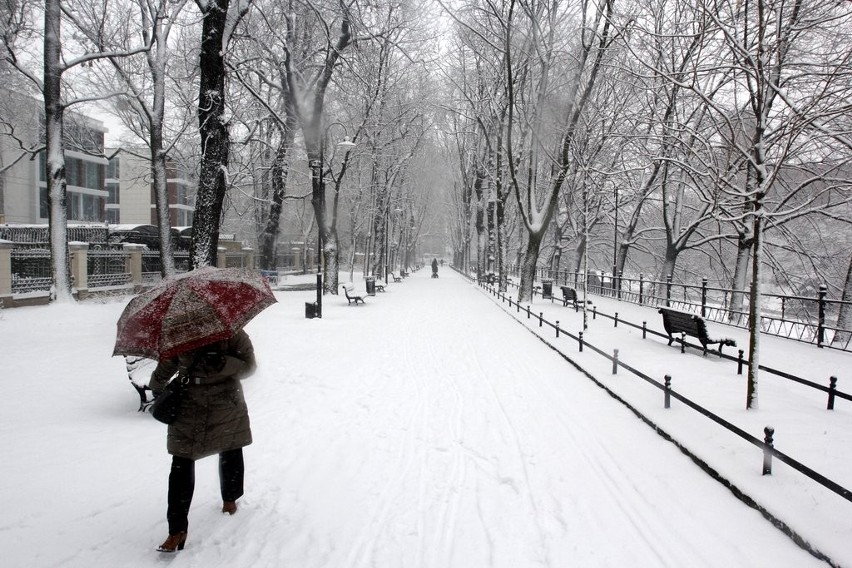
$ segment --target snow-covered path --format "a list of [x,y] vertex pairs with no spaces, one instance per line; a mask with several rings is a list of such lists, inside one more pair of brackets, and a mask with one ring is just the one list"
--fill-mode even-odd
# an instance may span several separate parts
[[[248,325],[261,366],[245,384],[256,442],[246,450],[247,492],[235,517],[220,515],[215,458],[199,462],[187,549],[168,559],[172,567],[415,567],[419,568],[661,566],[795,567],[824,566],[698,469],[695,465],[499,309],[474,286],[445,268],[436,281],[424,270],[357,307],[327,295],[323,320],[305,320],[304,305],[312,293],[278,292],[279,302]],[[152,550],[167,533],[164,517],[167,465],[164,427],[137,413],[119,358],[109,359],[115,322],[124,302],[7,310],[0,321],[4,364],[18,380],[5,393],[7,408],[0,416],[5,483],[0,484],[0,541],[11,566],[70,567],[160,566],[163,558]],[[38,357],[33,341],[50,342],[51,357]],[[54,388],[58,379],[80,388],[71,391]]]

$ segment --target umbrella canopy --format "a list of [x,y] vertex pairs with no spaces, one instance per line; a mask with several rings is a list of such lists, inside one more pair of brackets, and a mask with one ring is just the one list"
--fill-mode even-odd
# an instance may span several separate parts
[[117,336],[113,354],[141,356],[159,360],[170,358],[205,345],[229,338],[261,311],[276,301],[266,279],[257,271],[245,269],[223,269],[205,267],[165,280],[153,288],[135,297],[128,303],[117,324]]

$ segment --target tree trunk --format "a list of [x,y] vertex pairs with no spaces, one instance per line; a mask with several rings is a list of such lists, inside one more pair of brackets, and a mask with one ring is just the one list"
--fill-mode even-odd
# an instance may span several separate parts
[[[658,284],[661,284],[667,282],[668,278],[673,277],[676,265],[677,259],[681,250],[672,243],[667,243],[665,253],[663,264],[659,272],[657,280]],[[658,293],[661,291],[657,290],[655,291]]]
[[737,250],[737,254],[734,273],[732,278],[730,303],[728,309],[728,322],[734,322],[743,310],[748,273],[748,267],[753,243],[753,239],[742,231],[738,235]]
[[193,268],[216,265],[219,233],[223,204],[227,188],[225,175],[229,162],[230,139],[225,116],[225,67],[223,47],[224,32],[230,0],[210,0],[203,17],[199,65],[200,79],[198,118],[201,142],[201,160],[190,251],[190,259]]
[[166,277],[174,275],[176,271],[172,252],[171,227],[168,202],[166,154],[163,148],[162,124],[152,119],[150,139],[151,145],[150,151],[152,163],[151,165],[152,181],[155,197],[155,206],[160,242],[161,276]]
[[260,260],[261,268],[265,270],[275,270],[277,266],[277,247],[280,230],[280,222],[289,171],[288,150],[292,145],[295,135],[295,131],[289,128],[284,130],[271,167],[271,177],[272,195],[264,228],[259,238]]
[[836,327],[840,330],[836,332],[831,342],[832,346],[844,346],[849,343],[852,333],[848,330],[852,330],[852,257],[850,257],[847,273],[841,298],[842,302],[840,306]]
[[67,241],[67,186],[64,155],[64,108],[61,102],[61,81],[62,71],[60,30],[61,14],[59,0],[46,0],[44,20],[44,91],[46,160],[47,168],[46,176],[49,211],[49,233],[54,290],[58,301],[73,302]]
[[761,312],[760,308],[761,302],[761,289],[760,285],[761,267],[763,252],[763,241],[761,233],[762,227],[762,195],[758,194],[755,199],[754,206],[753,236],[752,275],[749,303],[749,361],[747,373],[747,394],[746,409],[758,409],[758,383]]
[[521,264],[521,278],[518,295],[518,302],[524,302],[532,300],[532,294],[535,277],[537,261],[539,255],[542,238],[545,229],[538,231],[528,231],[528,239],[526,249]]

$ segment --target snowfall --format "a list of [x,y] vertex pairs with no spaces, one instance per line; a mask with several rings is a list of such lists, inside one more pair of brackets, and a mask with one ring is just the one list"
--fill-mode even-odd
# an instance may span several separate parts
[[[0,565],[12,567],[204,567],[380,568],[673,567],[802,567],[852,564],[852,503],[776,459],[770,475],[762,475],[763,452],[675,399],[665,410],[662,392],[622,368],[613,376],[611,362],[537,320],[539,314],[574,335],[583,330],[583,312],[536,296],[527,315],[445,266],[436,280],[424,268],[356,306],[341,295],[325,295],[321,319],[306,319],[304,303],[316,300],[315,292],[288,290],[298,277],[283,279],[275,292],[278,301],[247,325],[260,366],[244,383],[255,442],[246,448],[246,493],[235,516],[221,514],[216,457],[199,460],[186,549],[170,555],[155,551],[167,534],[165,511],[170,456],[166,452],[166,427],[139,408],[121,357],[112,356],[117,321],[128,297],[0,310],[3,389],[0,446],[3,462],[0,489]],[[839,398],[833,411],[826,410],[826,393],[764,373],[759,376],[759,409],[745,410],[746,383],[735,362],[679,348],[622,323],[627,320],[662,332],[661,317],[652,309],[590,295],[585,341],[654,378],[672,375],[672,389],[763,440],[764,426],[775,428],[774,447],[848,489],[852,486],[852,403]],[[762,337],[762,363],[825,385],[833,374],[841,391],[851,392],[850,354],[784,339]],[[735,491],[713,478],[612,394],[617,396],[718,473]],[[746,331],[711,322],[711,335],[734,337],[741,349],[747,345]],[[800,539],[802,546],[734,494],[741,491]],[[341,273],[363,295],[365,284],[360,274]],[[619,326],[600,314],[619,312]]]

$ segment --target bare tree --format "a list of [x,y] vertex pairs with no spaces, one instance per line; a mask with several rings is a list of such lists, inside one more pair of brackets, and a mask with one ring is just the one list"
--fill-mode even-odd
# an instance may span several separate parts
[[[179,124],[177,134],[167,141],[165,121],[167,99],[166,94],[167,71],[171,56],[169,42],[172,29],[177,24],[188,0],[148,2],[144,0],[131,0],[124,8],[139,14],[137,32],[150,47],[145,53],[145,70],[136,58],[108,57],[113,73],[106,71],[101,74],[106,84],[115,84],[115,92],[125,92],[124,96],[113,99],[117,108],[122,109],[117,113],[129,130],[137,134],[148,147],[160,245],[161,272],[163,276],[175,275],[175,266],[172,252],[171,229],[167,188],[167,156],[185,126],[184,120]],[[125,49],[131,35],[130,30],[123,29],[121,34],[101,26],[85,26],[86,38],[105,51]],[[119,21],[122,26],[138,20],[131,18]],[[92,15],[84,12],[81,17]]]
[[[525,301],[531,297],[536,265],[542,241],[556,209],[557,199],[570,170],[577,130],[581,116],[596,85],[605,55],[612,44],[615,0],[608,0],[598,3],[585,3],[577,17],[578,43],[575,47],[574,63],[565,70],[569,75],[561,111],[562,119],[553,154],[542,143],[544,133],[541,127],[545,111],[543,104],[547,99],[557,62],[556,30],[566,24],[560,3],[526,5],[510,2],[507,13],[505,43],[507,84],[509,105],[506,141],[509,178],[527,234],[526,250],[522,262],[518,301]],[[523,175],[514,133],[519,110],[524,111],[530,150],[524,158]],[[513,55],[517,52],[535,56],[516,61]],[[529,99],[532,106],[522,110],[518,103]],[[520,39],[521,47],[513,45]],[[523,77],[524,83],[515,83]],[[522,86],[530,91],[524,93]]]
[[220,222],[228,186],[227,176],[231,141],[228,126],[225,83],[226,73],[225,59],[236,27],[249,10],[253,0],[194,0],[202,16],[198,117],[201,142],[201,159],[190,252],[190,258],[193,268],[216,265]]
[[[31,23],[26,19],[37,10],[37,4],[24,2],[12,21],[7,21],[4,36],[7,62],[31,81],[44,98],[45,144],[47,159],[47,186],[48,192],[51,258],[54,285],[57,301],[73,301],[67,244],[67,185],[65,167],[65,112],[70,106],[92,100],[84,98],[66,98],[64,78],[71,71],[98,60],[113,57],[125,57],[148,50],[148,44],[118,51],[104,51],[98,46],[75,42],[63,42],[61,32],[63,21],[85,34],[91,22],[79,17],[78,10],[85,10],[83,5],[74,3],[73,7],[59,0],[45,0],[43,11],[43,72],[41,77],[30,68],[34,62],[20,57],[18,41],[21,33],[29,31]],[[97,24],[102,25],[111,15],[103,11]]]

